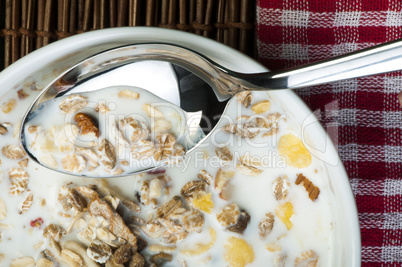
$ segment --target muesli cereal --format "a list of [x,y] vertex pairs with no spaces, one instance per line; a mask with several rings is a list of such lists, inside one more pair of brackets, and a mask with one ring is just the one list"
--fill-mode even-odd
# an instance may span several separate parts
[[[222,139],[205,147],[198,148],[179,160],[186,152],[180,138],[180,116],[171,114],[172,110],[156,104],[139,89],[121,87],[112,92],[120,107],[135,107],[138,114],[131,109],[115,110],[108,97],[104,102],[93,101],[92,96],[82,93],[65,97],[54,105],[54,113],[64,114],[61,121],[58,116],[30,124],[26,133],[32,137],[33,147],[39,151],[38,159],[48,167],[76,174],[98,173],[103,176],[129,172],[134,163],[147,158],[172,159],[175,163],[139,175],[105,180],[74,177],[67,174],[56,174],[28,159],[17,140],[19,125],[22,114],[19,109],[34,98],[37,93],[29,88],[18,87],[22,100],[15,91],[1,103],[7,103],[9,99],[15,99],[14,108],[0,119],[0,131],[2,142],[0,158],[4,177],[0,182],[0,217],[2,266],[119,266],[298,266],[331,266],[332,246],[328,241],[333,229],[331,209],[328,205],[330,192],[324,167],[309,151],[294,126],[294,121],[287,111],[266,93],[242,92],[227,110],[232,120],[221,124]],[[102,121],[105,117],[112,118],[110,128]],[[112,117],[119,112],[125,116]]]

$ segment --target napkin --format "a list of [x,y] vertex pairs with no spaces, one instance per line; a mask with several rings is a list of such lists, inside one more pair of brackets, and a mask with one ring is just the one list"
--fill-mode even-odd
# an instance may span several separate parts
[[[393,73],[355,79],[301,89],[296,91],[315,113],[329,133],[335,144],[348,174],[357,205],[362,241],[362,266],[401,266],[402,261],[402,110],[397,96],[402,90],[402,72]],[[329,58],[397,39],[402,37],[402,1],[397,0],[257,0],[257,26],[258,60],[271,70],[293,67],[312,62]]]

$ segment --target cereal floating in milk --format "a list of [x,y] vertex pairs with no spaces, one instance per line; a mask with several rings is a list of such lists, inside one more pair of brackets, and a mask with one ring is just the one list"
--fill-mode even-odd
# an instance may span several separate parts
[[[123,86],[104,90],[61,97],[46,105],[47,112],[32,119],[27,126],[25,132],[31,153],[44,165],[67,173],[56,173],[30,160],[21,148],[16,135],[9,134],[17,129],[24,110],[38,93],[27,86],[21,93],[11,92],[1,100],[0,121],[1,146],[0,169],[4,176],[0,183],[0,265],[9,266],[242,266],[332,266],[333,252],[333,219],[330,204],[330,192],[325,169],[322,163],[307,150],[297,130],[297,124],[289,114],[270,94],[259,92],[242,92],[231,101],[227,110],[228,119],[217,125],[217,136],[207,136],[204,145],[185,154],[185,116],[171,106],[155,105],[160,99],[142,89]],[[77,177],[68,173],[105,177],[134,171],[141,164],[147,163],[146,159],[169,161],[168,165],[152,171],[133,176],[108,179]]]

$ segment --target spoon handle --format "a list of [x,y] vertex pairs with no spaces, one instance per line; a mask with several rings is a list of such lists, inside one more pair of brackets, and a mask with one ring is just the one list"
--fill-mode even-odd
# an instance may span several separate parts
[[267,89],[291,89],[317,85],[337,81],[354,78],[402,70],[402,38],[391,42],[358,51],[352,53],[291,69],[267,73],[239,75],[232,73],[245,81]]

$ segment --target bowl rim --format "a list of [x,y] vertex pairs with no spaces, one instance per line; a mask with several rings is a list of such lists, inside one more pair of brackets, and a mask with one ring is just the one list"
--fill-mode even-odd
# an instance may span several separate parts
[[[28,74],[50,65],[56,60],[85,49],[88,49],[96,45],[107,44],[118,46],[140,42],[161,42],[177,44],[190,48],[206,55],[220,64],[239,72],[264,72],[269,70],[253,59],[243,54],[236,50],[216,41],[194,34],[175,30],[152,27],[121,27],[119,28],[111,28],[92,31],[79,34],[57,41],[30,53],[0,72],[0,95],[14,87],[21,78],[20,73]],[[360,230],[356,203],[353,194],[347,173],[332,142],[330,142],[327,147],[331,154],[335,155],[340,163],[335,166],[329,167],[336,177],[335,186],[342,193],[341,206],[341,211],[345,217],[341,217],[345,223],[344,227],[349,232],[345,234],[346,241],[337,244],[341,246],[347,245],[348,249],[344,248],[341,256],[347,257],[347,261],[345,266],[360,266],[361,262],[361,249]],[[299,116],[305,116],[313,113],[306,104],[296,93],[291,90],[286,90],[280,92],[287,100],[290,105],[296,105],[300,112]],[[314,116],[315,123],[314,130],[320,135],[328,136],[324,129]],[[241,62],[244,64],[235,64]]]

